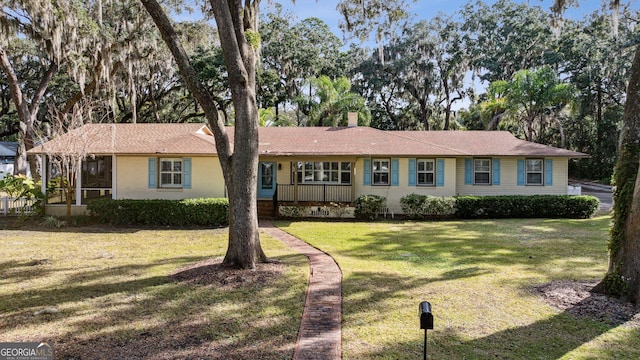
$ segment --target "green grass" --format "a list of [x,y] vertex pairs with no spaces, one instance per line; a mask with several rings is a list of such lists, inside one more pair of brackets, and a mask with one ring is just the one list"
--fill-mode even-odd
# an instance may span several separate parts
[[[0,233],[0,341],[53,341],[57,358],[200,358],[241,359],[251,357],[267,359],[291,359],[301,317],[308,276],[308,267],[305,257],[285,247],[281,242],[262,235],[262,243],[266,252],[284,265],[283,275],[272,283],[232,288],[210,285],[196,285],[173,281],[169,276],[184,267],[202,260],[223,256],[227,243],[227,230],[186,230],[121,228],[112,230],[94,227],[54,230],[34,228],[23,230],[4,229]],[[53,307],[57,312],[38,315],[33,313]]]
[[[430,359],[640,359],[640,326],[637,321],[615,326],[572,315],[548,306],[531,288],[553,280],[599,280],[606,271],[609,218],[603,216],[587,220],[520,220],[425,222],[277,222],[278,226],[333,255],[343,271],[343,351],[345,359],[421,359],[423,332],[419,329],[418,304],[427,299],[432,305],[436,328],[428,333]],[[225,254],[226,230],[194,230],[117,228],[113,230],[94,226],[64,229],[3,229],[0,234],[0,341],[53,341],[59,358],[147,358],[290,359],[300,323],[308,269],[307,260],[270,237],[261,235],[266,253],[286,265],[283,276],[274,283],[236,288],[178,283],[168,276],[188,265]],[[59,312],[39,315],[33,313],[51,307]]]
[[421,359],[424,332],[419,329],[418,303],[429,300],[433,308],[435,330],[429,332],[429,355],[435,359],[625,359],[640,358],[640,326],[637,321],[615,326],[582,317],[576,317],[547,305],[533,290],[533,286],[556,280],[597,280],[603,277],[607,264],[607,240],[610,221],[608,215],[586,220],[500,220],[490,221],[335,223],[311,222],[277,222],[278,226],[332,255],[343,271],[343,351],[345,359]]

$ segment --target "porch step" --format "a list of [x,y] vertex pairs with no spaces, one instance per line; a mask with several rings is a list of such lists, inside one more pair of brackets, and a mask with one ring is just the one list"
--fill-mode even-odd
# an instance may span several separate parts
[[258,217],[261,218],[275,218],[277,214],[275,214],[274,206],[274,202],[271,200],[258,200],[257,203],[257,207]]

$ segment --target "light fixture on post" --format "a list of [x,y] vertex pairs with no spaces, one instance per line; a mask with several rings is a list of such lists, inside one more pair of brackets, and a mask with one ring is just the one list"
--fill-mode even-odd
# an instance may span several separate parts
[[424,301],[419,304],[420,324],[420,329],[425,329],[424,336],[424,360],[427,360],[427,329],[433,329],[433,316],[431,312],[431,305],[428,301]]

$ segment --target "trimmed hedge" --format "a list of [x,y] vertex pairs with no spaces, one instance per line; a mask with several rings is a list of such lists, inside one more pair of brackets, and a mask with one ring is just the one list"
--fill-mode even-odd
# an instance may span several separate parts
[[103,223],[121,225],[154,225],[177,226],[228,226],[228,200],[223,198],[217,199],[160,200],[128,200],[98,199],[88,202],[87,208],[91,214],[96,217],[98,222]]
[[369,195],[362,195],[357,198],[355,202],[355,208],[354,213],[357,218],[361,219],[374,220],[380,212],[381,213],[386,206],[386,198],[381,196],[368,194]]
[[531,196],[457,196],[457,211],[456,216],[463,219],[484,218],[574,218],[585,219],[594,215],[599,208],[600,203],[597,197],[591,196],[547,195],[535,195]]
[[402,197],[400,201],[403,212],[407,217],[414,219],[424,219],[436,217],[450,217],[456,213],[456,198],[452,197],[439,197],[424,195],[420,195],[415,193]]

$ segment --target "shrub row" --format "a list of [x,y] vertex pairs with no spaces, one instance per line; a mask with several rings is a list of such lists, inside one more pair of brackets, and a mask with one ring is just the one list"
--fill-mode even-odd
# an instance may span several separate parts
[[475,196],[437,197],[415,194],[411,194],[401,198],[401,205],[404,213],[407,217],[415,219],[422,219],[438,217],[453,217],[465,219],[482,218],[588,218],[594,215],[599,208],[600,202],[595,196],[545,195],[523,196]]
[[404,214],[408,217],[414,219],[423,219],[435,217],[446,217],[454,215],[456,212],[456,199],[453,197],[438,197],[414,194],[411,194],[401,198],[401,206]]
[[96,217],[98,222],[102,223],[122,225],[156,225],[179,226],[228,226],[228,199],[220,199],[197,199],[175,200],[129,200],[97,199],[89,202],[86,207],[92,215]]
[[591,196],[547,195],[535,195],[531,196],[465,196],[457,197],[457,217],[465,219],[478,218],[579,218],[584,219],[593,216],[599,208],[600,203],[597,197]]

